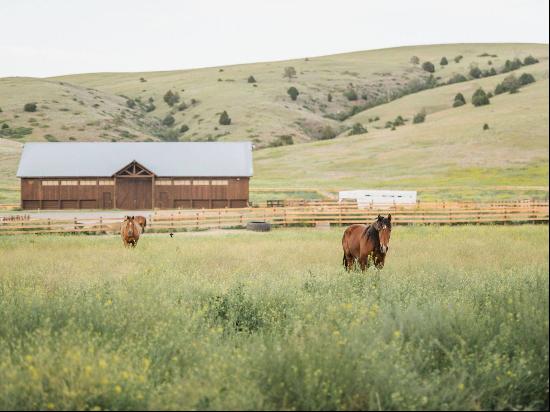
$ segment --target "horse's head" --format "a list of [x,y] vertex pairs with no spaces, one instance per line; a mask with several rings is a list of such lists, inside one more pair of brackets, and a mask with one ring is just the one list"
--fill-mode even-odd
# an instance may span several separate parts
[[389,244],[391,233],[392,226],[391,223],[391,214],[388,214],[387,218],[380,215],[379,214],[375,224],[379,234],[380,250],[381,253],[384,254],[389,250]]
[[132,237],[134,234],[134,216],[125,216],[125,222],[128,222],[127,227],[127,233],[129,237]]

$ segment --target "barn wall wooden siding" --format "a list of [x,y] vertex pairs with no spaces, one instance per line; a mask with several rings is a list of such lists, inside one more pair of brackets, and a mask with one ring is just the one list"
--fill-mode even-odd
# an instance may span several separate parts
[[[21,178],[21,208],[26,210],[39,209],[135,209],[164,209],[240,208],[248,206],[249,194],[249,177],[165,177],[147,176],[132,178],[117,176],[113,178],[100,177],[96,178]],[[105,183],[112,180],[112,184]]]

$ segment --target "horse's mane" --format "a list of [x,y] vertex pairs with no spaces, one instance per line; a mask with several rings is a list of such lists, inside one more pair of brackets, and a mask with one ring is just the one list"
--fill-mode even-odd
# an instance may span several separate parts
[[377,227],[377,222],[371,224],[368,224],[363,233],[363,237],[364,235],[367,239],[371,239],[375,242],[375,247],[379,247],[380,246],[379,235]]

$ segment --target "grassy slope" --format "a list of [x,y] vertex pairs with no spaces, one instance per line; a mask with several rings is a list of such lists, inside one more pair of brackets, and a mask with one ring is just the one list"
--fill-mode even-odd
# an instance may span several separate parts
[[[326,188],[377,186],[405,187],[460,186],[473,180],[476,185],[548,185],[546,143],[541,139],[548,134],[548,85],[543,80],[548,78],[548,46],[528,44],[461,44],[394,48],[352,53],[298,60],[169,72],[72,75],[49,79],[11,78],[0,79],[0,122],[6,122],[12,127],[33,127],[33,133],[17,141],[44,141],[47,133],[59,140],[110,140],[124,141],[158,139],[150,134],[170,109],[161,99],[167,89],[178,90],[186,103],[196,98],[200,103],[175,114],[177,126],[188,123],[190,130],[183,136],[190,139],[253,140],[262,146],[280,134],[292,134],[296,143],[312,141],[323,126],[330,125],[336,130],[342,130],[357,121],[363,122],[371,131],[366,137],[340,138],[333,141],[256,152],[256,173],[253,186],[320,186]],[[354,104],[341,95],[351,82],[360,93],[376,96],[426,75],[423,71],[409,62],[411,55],[436,63],[436,74],[442,82],[456,73],[466,74],[470,64],[475,62],[483,69],[488,68],[489,58],[498,69],[506,59],[521,58],[529,54],[536,56],[542,62],[521,70],[535,74],[539,81],[515,97],[504,96],[494,99],[490,109],[463,108],[443,114],[449,107],[456,92],[461,91],[468,97],[477,86],[492,87],[502,76],[442,87],[415,94],[361,113],[342,123],[324,118],[326,114],[348,110]],[[17,202],[15,171],[14,144],[0,138],[0,202]],[[399,115],[409,118],[424,108],[429,112],[425,127],[407,126],[391,134],[374,129]],[[448,158],[450,146],[459,153],[474,151],[479,122],[488,122],[494,129],[484,134],[484,151],[459,163]],[[153,98],[158,109],[148,114],[127,108],[123,96]],[[283,68],[289,65],[296,67],[299,76],[290,83],[282,77]],[[230,126],[217,125],[217,112],[227,109],[233,121]],[[472,167],[486,166],[501,177],[488,178],[485,171],[478,181]],[[285,90],[291,85],[297,86],[301,93],[297,102],[290,102]],[[21,106],[30,101],[39,102],[39,112],[24,113]],[[449,60],[449,66],[443,67],[437,64],[444,54]],[[250,74],[256,77],[258,88],[245,81]],[[367,118],[381,116],[379,123],[367,124]],[[525,135],[538,149],[524,145]],[[465,58],[458,64],[451,59],[460,54]],[[326,96],[330,91],[334,101],[327,103]],[[499,57],[478,57],[485,52]],[[533,93],[538,104],[526,97]],[[508,158],[496,158],[506,150]],[[430,130],[430,137],[417,136]],[[478,117],[488,110],[490,115]],[[457,196],[467,195],[463,189]],[[349,151],[352,161],[346,161]]]
[[242,233],[163,236],[145,235],[136,250],[123,250],[119,237],[93,236],[0,236],[0,409],[139,410],[143,409],[282,410],[439,410],[543,410],[548,408],[548,226],[526,226],[516,227],[395,227],[387,263],[382,273],[346,274],[341,267],[340,231],[280,230],[268,234]]
[[[469,104],[459,108],[439,111],[428,116],[424,124],[402,126],[393,131],[373,129],[367,134],[298,146],[261,150],[255,156],[256,177],[252,184],[258,187],[283,187],[356,188],[360,187],[418,189],[425,199],[432,197],[493,197],[497,192],[500,197],[537,195],[533,190],[548,185],[548,79],[524,88],[518,93],[501,95],[492,99],[491,105],[477,108]],[[483,123],[490,124],[490,130],[482,131]],[[541,191],[537,196],[547,196],[547,191]]]

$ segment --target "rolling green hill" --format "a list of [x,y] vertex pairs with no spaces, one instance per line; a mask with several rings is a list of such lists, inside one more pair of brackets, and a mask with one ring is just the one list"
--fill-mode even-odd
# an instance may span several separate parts
[[[295,60],[167,72],[82,74],[43,79],[31,78],[0,78],[0,133],[0,203],[18,200],[18,183],[14,176],[21,143],[27,141],[135,141],[158,140],[252,140],[256,143],[254,188],[303,189],[319,188],[327,192],[338,189],[364,187],[418,188],[424,198],[548,197],[548,45],[530,44],[456,44],[385,49]],[[494,96],[490,105],[476,108],[469,103],[470,97],[479,86],[490,91],[510,73],[475,79],[468,76],[472,65],[488,72],[491,68],[500,73],[507,60],[523,59],[531,54],[540,62],[512,71],[517,76],[525,72],[533,75],[537,81],[520,89],[519,93]],[[459,108],[451,108],[456,93],[463,93],[469,104]],[[368,130],[367,134],[348,136],[351,126],[359,122]],[[405,118],[405,124],[393,131],[384,125],[398,116]],[[169,89],[181,98],[171,107],[162,98]],[[427,113],[425,124],[412,124],[412,116],[422,111]],[[225,126],[218,123],[219,115],[225,109],[233,121]],[[284,67],[296,68],[296,78],[283,78]],[[37,102],[38,110],[32,113],[23,111],[24,103]],[[293,102],[286,92],[291,85],[301,93]],[[432,76],[420,66],[430,60],[436,69]],[[468,81],[451,84],[446,83],[458,74],[468,77]],[[174,125],[163,125],[162,121],[169,113],[174,119]],[[288,143],[291,139],[295,144],[283,147],[265,148],[278,144]],[[447,58],[448,65],[439,65],[443,56]],[[419,64],[411,63],[412,56],[418,56]],[[248,83],[248,76],[253,76],[257,83]],[[337,135],[333,140],[317,140]],[[190,129],[181,133],[182,124]],[[486,122],[490,130],[481,130]]]

